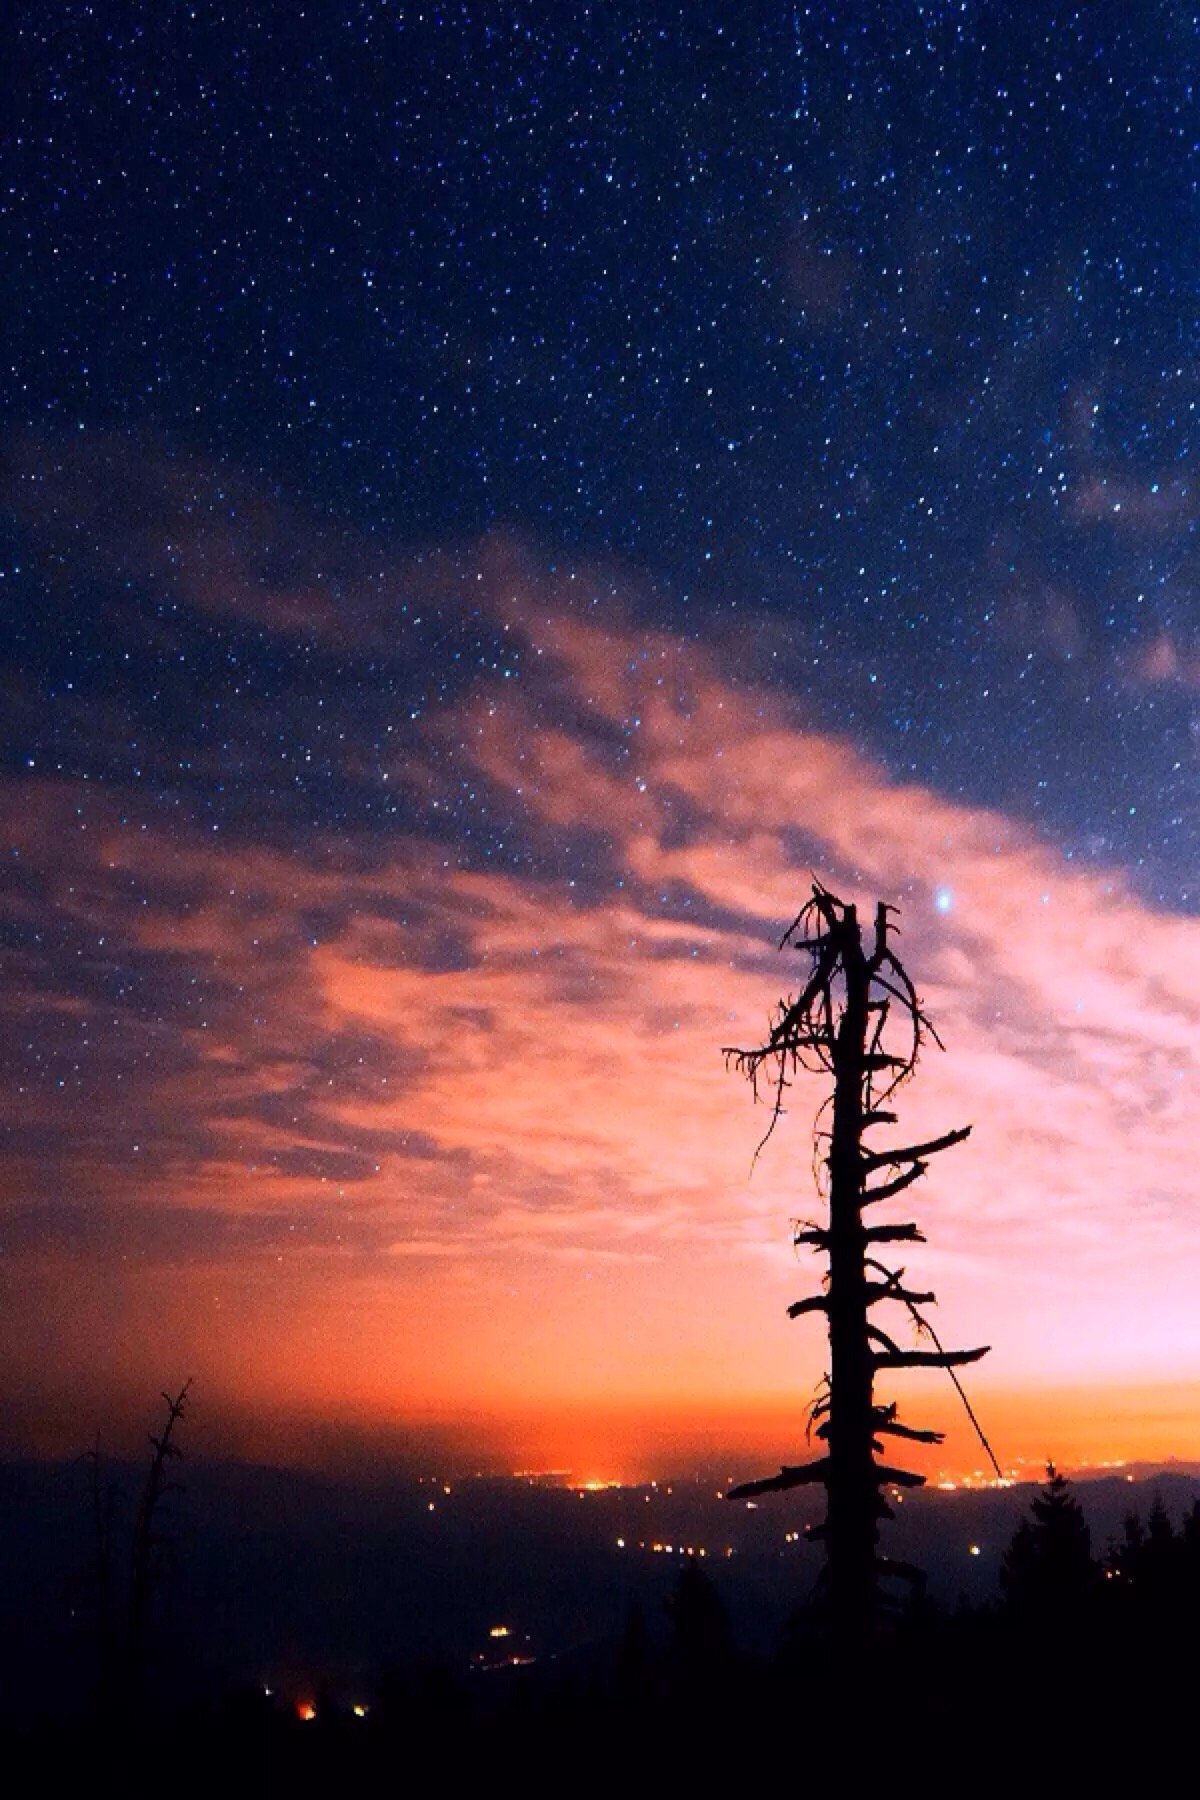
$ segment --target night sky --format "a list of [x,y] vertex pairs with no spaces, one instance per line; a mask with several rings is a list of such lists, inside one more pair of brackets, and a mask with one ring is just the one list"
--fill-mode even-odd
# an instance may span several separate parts
[[[775,948],[815,874],[844,895],[901,904],[905,955],[946,1043],[908,1092],[908,1128],[976,1125],[918,1198],[947,1335],[995,1346],[975,1379],[1007,1455],[1071,1454],[1200,1453],[1200,1216],[1194,1188],[1200,1012],[1200,607],[1197,603],[1198,16],[1173,0],[719,7],[57,4],[20,5],[5,61],[2,658],[0,1356],[9,1448],[68,1446],[190,1372],[216,1437],[260,1445],[284,1415],[358,1429],[440,1423],[503,1456],[531,1445],[602,1475],[653,1464],[654,1431],[792,1431],[823,1364],[818,1331],[783,1312],[817,1277],[793,1259],[788,1220],[810,1212],[814,1084],[750,1175],[762,1123],[719,1049],[754,1036],[795,972]],[[921,1406],[949,1424],[954,1396],[923,1384]]]

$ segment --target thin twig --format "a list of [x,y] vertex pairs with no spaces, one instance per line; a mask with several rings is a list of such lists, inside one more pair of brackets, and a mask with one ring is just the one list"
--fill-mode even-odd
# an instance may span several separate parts
[[[1004,1480],[1003,1473],[987,1437],[973,1409],[962,1384],[953,1367],[947,1364],[947,1371],[958,1393],[970,1421],[1000,1481]],[[934,1328],[921,1314],[912,1302],[905,1301],[919,1330],[928,1334],[940,1355],[946,1355],[944,1348]]]

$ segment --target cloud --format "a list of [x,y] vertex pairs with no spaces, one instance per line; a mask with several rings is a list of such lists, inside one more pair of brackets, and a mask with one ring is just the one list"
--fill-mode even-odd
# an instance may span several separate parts
[[1186,527],[1195,517],[1195,499],[1187,479],[1136,480],[1116,470],[1105,473],[1089,472],[1075,482],[1070,491],[1074,515],[1086,524],[1104,523],[1149,537],[1177,534],[1182,526]]
[[1164,629],[1157,634],[1132,657],[1130,666],[1134,680],[1145,685],[1175,687],[1187,690],[1200,689],[1200,649],[1180,641],[1179,636]]
[[[949,1050],[929,1053],[903,1100],[903,1136],[973,1121],[974,1134],[912,1199],[931,1242],[913,1261],[941,1287],[946,1336],[995,1343],[991,1380],[1017,1386],[1112,1372],[1200,1371],[1200,1332],[1186,1271],[1200,1244],[1192,1197],[1200,1010],[1200,923],[1145,904],[1117,870],[1082,869],[1014,819],[893,776],[855,745],[818,727],[801,703],[742,679],[728,652],[647,623],[609,571],[551,570],[530,549],[500,537],[422,561],[344,542],[336,594],[304,567],[320,534],[292,513],[237,487],[221,528],[194,522],[200,474],[162,473],[138,530],[96,508],[80,540],[110,557],[91,577],[171,585],[194,612],[170,628],[200,658],[215,617],[264,635],[284,660],[273,705],[285,748],[311,734],[316,699],[340,722],[325,744],[327,793],[284,814],[271,800],[271,742],[246,726],[262,695],[225,691],[224,734],[249,746],[238,766],[178,772],[170,786],[20,768],[0,788],[9,883],[0,910],[10,954],[0,1009],[8,1053],[0,1240],[13,1343],[56,1283],[78,1293],[78,1330],[65,1325],[53,1351],[64,1379],[98,1348],[110,1285],[156,1361],[197,1346],[230,1389],[281,1395],[293,1379],[321,1405],[467,1408],[582,1392],[687,1400],[794,1391],[821,1373],[821,1344],[782,1314],[816,1274],[791,1258],[788,1219],[813,1212],[810,1127],[822,1087],[796,1088],[787,1119],[748,1178],[764,1118],[722,1063],[722,1046],[756,1040],[772,1003],[803,971],[775,947],[816,874],[845,897],[900,904],[904,954]],[[448,645],[487,644],[426,706],[389,709],[378,692],[410,655],[412,620],[436,616]],[[316,696],[283,657],[296,634],[338,650],[349,673]],[[426,647],[422,688],[438,686]]]

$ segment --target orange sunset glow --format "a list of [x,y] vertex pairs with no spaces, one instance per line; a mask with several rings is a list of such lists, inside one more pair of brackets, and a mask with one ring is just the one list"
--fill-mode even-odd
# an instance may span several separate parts
[[[449,636],[479,621],[520,660],[519,682],[493,667],[418,716],[375,706],[369,733],[336,746],[397,820],[310,831],[219,831],[202,813],[67,780],[48,759],[6,779],[2,799],[13,881],[2,904],[17,951],[3,998],[8,1031],[39,1037],[42,1063],[5,1098],[3,1369],[12,1446],[64,1449],[98,1410],[120,1421],[175,1370],[195,1374],[210,1441],[319,1460],[336,1434],[433,1433],[452,1458],[563,1467],[592,1480],[641,1477],[674,1458],[794,1454],[825,1351],[819,1327],[784,1310],[818,1283],[819,1265],[791,1248],[791,1220],[813,1215],[812,1130],[821,1080],[796,1084],[786,1118],[751,1168],[767,1115],[723,1062],[722,1046],[753,1041],[800,966],[776,947],[815,873],[844,897],[899,905],[904,957],[947,1049],[930,1048],[900,1104],[903,1141],[971,1122],[973,1136],[934,1167],[914,1209],[930,1241],[906,1258],[912,1277],[937,1289],[944,1337],[994,1346],[969,1386],[1002,1463],[1200,1455],[1200,1214],[1193,1203],[1200,923],[1150,904],[1116,865],[1070,857],[1016,818],[899,776],[762,679],[737,676],[727,650],[633,622],[638,583],[618,570],[555,569],[513,538],[489,537],[450,553],[348,569],[339,596],[257,582],[238,534],[196,527],[181,510],[167,534],[109,554],[208,614],[272,632],[299,655],[336,657],[430,612]],[[475,790],[542,848],[537,865],[461,854],[435,827],[439,812]],[[905,1387],[909,1416],[951,1431],[925,1467],[968,1473],[981,1455],[948,1384],[929,1376]],[[100,477],[83,464],[71,475],[76,506]],[[300,529],[262,501],[259,530]]]

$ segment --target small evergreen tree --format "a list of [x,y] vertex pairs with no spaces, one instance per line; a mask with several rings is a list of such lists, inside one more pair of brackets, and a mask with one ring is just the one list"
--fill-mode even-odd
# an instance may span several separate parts
[[1196,1500],[1184,1517],[1179,1536],[1179,1557],[1181,1596],[1183,1606],[1195,1615],[1200,1603],[1200,1500]]
[[728,1611],[715,1586],[696,1561],[688,1560],[681,1571],[675,1592],[668,1604],[672,1625],[671,1655],[677,1679],[686,1691],[717,1689],[724,1684],[734,1658],[732,1634]]
[[1125,1598],[1125,1605],[1143,1619],[1158,1620],[1182,1607],[1189,1582],[1189,1552],[1186,1522],[1182,1535],[1176,1532],[1160,1494],[1156,1495],[1145,1527],[1135,1514],[1126,1519],[1123,1539],[1111,1548],[1105,1568]]
[[1097,1587],[1098,1568],[1092,1554],[1090,1529],[1069,1481],[1051,1463],[1047,1464],[1047,1483],[1032,1500],[1031,1516],[1021,1522],[1006,1553],[1001,1571],[1001,1585],[1007,1607],[1016,1616],[1031,1620],[1051,1620],[1062,1624],[1082,1613]]
[[1145,1574],[1148,1586],[1157,1594],[1174,1595],[1179,1568],[1181,1543],[1172,1524],[1161,1495],[1157,1493],[1148,1518],[1145,1551]]
[[1111,1544],[1105,1560],[1105,1574],[1122,1587],[1131,1587],[1139,1578],[1145,1553],[1146,1535],[1140,1516],[1130,1512],[1123,1521],[1123,1537]]
[[1188,1561],[1200,1567],[1200,1498],[1193,1502],[1191,1510],[1185,1517],[1182,1528],[1182,1542],[1184,1551]]

